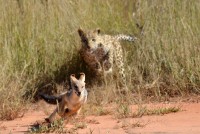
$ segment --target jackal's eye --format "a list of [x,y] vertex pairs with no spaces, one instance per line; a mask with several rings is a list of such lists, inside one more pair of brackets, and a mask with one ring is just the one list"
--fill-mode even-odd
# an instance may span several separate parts
[[92,41],[95,42],[97,40],[93,38]]
[[77,89],[78,89],[78,86],[77,85],[73,86]]

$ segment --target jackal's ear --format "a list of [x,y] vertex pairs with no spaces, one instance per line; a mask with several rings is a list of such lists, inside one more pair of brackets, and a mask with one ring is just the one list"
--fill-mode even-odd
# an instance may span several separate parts
[[75,74],[71,74],[70,76],[70,80],[72,84],[74,82],[77,81],[76,76],[75,78]]
[[100,28],[97,28],[97,30],[96,28],[94,32],[98,34],[100,34],[101,31]]
[[80,78],[78,79],[82,81],[85,82],[85,74],[84,73],[80,73]]

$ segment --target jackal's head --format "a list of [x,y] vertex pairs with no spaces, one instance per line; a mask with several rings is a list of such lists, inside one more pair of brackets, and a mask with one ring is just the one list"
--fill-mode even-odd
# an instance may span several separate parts
[[72,90],[76,93],[74,94],[77,94],[77,96],[81,96],[82,93],[83,95],[85,88],[85,74],[84,73],[80,73],[80,75],[79,79],[76,78],[74,74],[73,73],[70,77],[71,85]]

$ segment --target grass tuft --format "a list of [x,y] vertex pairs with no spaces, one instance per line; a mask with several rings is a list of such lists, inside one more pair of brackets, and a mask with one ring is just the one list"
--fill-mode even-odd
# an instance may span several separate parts
[[142,106],[138,108],[137,112],[133,113],[132,112],[132,117],[141,117],[147,115],[162,115],[166,114],[179,112],[181,110],[180,107],[160,107],[152,109],[147,109],[149,108],[145,107]]
[[64,126],[62,125],[64,125],[64,121],[62,120],[57,120],[52,123],[48,124],[47,123],[45,124],[37,124],[32,127],[29,129],[29,133],[33,133],[31,134],[36,133],[66,133],[66,130],[64,130]]

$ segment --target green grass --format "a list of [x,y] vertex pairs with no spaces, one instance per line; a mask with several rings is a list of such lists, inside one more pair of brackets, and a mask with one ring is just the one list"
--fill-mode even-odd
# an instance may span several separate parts
[[73,126],[77,129],[82,129],[87,128],[87,124],[84,122],[79,122],[77,123]]
[[116,117],[120,119],[121,118],[126,118],[130,117],[130,116],[132,112],[129,105],[127,104],[119,103],[119,105],[116,109]]
[[148,107],[141,106],[139,108],[138,106],[137,112],[133,112],[131,116],[134,117],[141,117],[145,115],[162,115],[171,113],[175,113],[181,111],[181,108],[179,107],[174,107],[176,106],[170,107],[159,107],[152,109],[146,108]]
[[29,129],[29,133],[33,134],[36,133],[67,133],[67,130],[64,130],[64,121],[62,120],[57,120],[50,124],[41,124],[41,125],[39,124],[35,125],[31,128]]
[[[48,4],[39,0],[9,0],[11,1],[1,0],[0,9],[1,13],[0,20],[0,80],[0,88],[1,96],[0,110],[0,119],[8,119],[6,113],[15,110],[19,109],[29,100],[36,97],[38,89],[51,93],[58,92],[55,88],[57,84],[63,84],[68,78],[71,73],[85,72],[87,85],[92,90],[96,90],[91,85],[93,79],[92,75],[80,58],[77,51],[80,47],[80,40],[77,31],[78,28],[88,29],[101,28],[102,33],[113,34],[123,33],[137,36],[139,39],[134,43],[123,43],[128,87],[133,92],[140,95],[143,101],[148,96],[155,96],[158,98],[165,96],[170,97],[193,93],[200,94],[200,57],[199,53],[200,49],[200,9],[200,2],[197,0],[167,0],[163,1],[157,0],[152,1],[148,0],[138,1],[140,0],[110,0],[106,1],[98,0],[70,0],[48,1]],[[110,102],[110,96],[117,96],[114,92],[115,88],[111,85],[106,89],[102,87],[104,94],[103,96]],[[118,83],[119,79],[115,77],[110,83]],[[108,89],[112,89],[113,94],[105,94]],[[136,23],[143,27],[142,31],[136,25]],[[98,98],[98,94],[95,94],[97,100],[102,100]]]
[[121,125],[121,128],[125,130],[128,130],[130,128],[136,128],[140,127],[144,127],[149,123],[145,123],[145,124],[141,122],[138,121],[136,122],[131,123],[126,121],[123,121]]

